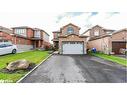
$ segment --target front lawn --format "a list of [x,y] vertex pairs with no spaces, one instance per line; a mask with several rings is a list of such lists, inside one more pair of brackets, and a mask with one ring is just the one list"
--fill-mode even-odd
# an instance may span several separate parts
[[117,63],[122,65],[127,66],[127,59],[115,56],[111,55],[109,55],[101,53],[90,53],[93,55],[107,60]]
[[[13,54],[2,56],[0,56],[0,69],[5,68],[6,67],[6,63],[7,63],[21,59],[25,59],[31,62],[38,64],[49,55],[48,51],[41,51],[38,50],[34,51],[30,51],[21,53]],[[19,71],[21,72],[17,72],[12,74],[4,73],[0,72],[0,82],[3,82],[3,79],[6,83],[6,81],[9,82],[7,81],[14,82],[15,82],[27,73],[29,71]]]

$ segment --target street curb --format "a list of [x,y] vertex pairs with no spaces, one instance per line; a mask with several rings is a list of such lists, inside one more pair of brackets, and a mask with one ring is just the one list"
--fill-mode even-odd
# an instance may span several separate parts
[[42,61],[35,67],[24,76],[19,79],[16,83],[19,83],[24,79],[31,73],[35,70],[44,62],[50,57],[54,54],[51,54]]

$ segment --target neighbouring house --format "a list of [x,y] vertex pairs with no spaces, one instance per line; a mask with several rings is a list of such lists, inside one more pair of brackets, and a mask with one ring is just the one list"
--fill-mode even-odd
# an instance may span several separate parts
[[59,38],[57,37],[59,37],[61,32],[59,31],[53,31],[53,41],[52,39],[53,43],[53,47],[57,50],[59,49]]
[[70,23],[66,25],[59,29],[61,30],[57,31],[54,31],[53,34],[53,38],[52,40],[55,48],[58,49],[60,54],[86,54],[86,48],[87,50],[86,42],[87,44],[86,40],[87,36],[80,35],[79,33],[80,27],[77,26],[71,23]]
[[13,31],[10,29],[6,28],[2,26],[0,26],[0,42],[5,41],[12,41],[13,40],[12,37]]
[[89,49],[96,48],[98,52],[99,51],[100,51],[106,54],[118,54],[122,53],[119,51],[122,49],[126,49],[127,47],[126,48],[127,44],[127,29],[123,29],[118,31],[110,29],[106,29],[98,25],[97,25],[93,27],[84,32],[83,35],[87,36],[85,35],[90,36],[87,39],[87,48]]
[[50,48],[51,47],[51,43],[49,41],[49,37],[50,35],[46,32],[43,30],[42,34],[43,36],[43,43],[42,47],[46,49]]
[[33,49],[38,48],[46,49],[44,48],[49,47],[50,47],[49,38],[49,34],[44,31],[44,30],[37,28],[33,28],[25,26],[20,26],[22,27],[13,27],[12,30],[13,28],[13,32],[14,36],[13,34],[14,44],[16,44],[18,48],[18,49],[23,50],[27,50],[31,49],[35,48]]
[[123,29],[122,29],[115,32],[111,35],[111,42],[112,52],[114,52],[116,54],[120,54],[124,52],[123,50],[122,52],[122,49],[126,49],[127,51],[127,28]]
[[25,26],[21,26],[23,27],[15,27],[11,28],[13,29],[13,43],[16,44],[19,50],[20,51],[24,51],[29,50],[35,48],[35,44],[33,40],[34,34],[34,32],[32,28]]
[[11,29],[10,29],[0,26],[0,42],[5,41],[11,41],[12,43],[17,45],[19,51],[24,51],[37,48],[45,49],[50,48],[49,38],[49,34],[43,30],[38,28],[33,28],[25,26],[18,27],[14,27]]

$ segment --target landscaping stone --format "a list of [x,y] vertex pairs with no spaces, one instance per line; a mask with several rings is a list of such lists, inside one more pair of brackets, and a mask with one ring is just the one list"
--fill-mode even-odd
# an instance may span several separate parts
[[19,61],[15,61],[8,64],[6,68],[7,69],[10,71],[18,70],[23,69],[27,69],[31,63],[32,62],[30,62],[26,60],[17,60]]
[[15,73],[19,73],[20,74],[31,70],[37,65],[35,63],[31,63],[27,69],[19,69],[15,70],[11,71],[13,70],[7,70],[9,69],[5,68],[0,69],[1,74],[2,73],[6,73],[10,74]]

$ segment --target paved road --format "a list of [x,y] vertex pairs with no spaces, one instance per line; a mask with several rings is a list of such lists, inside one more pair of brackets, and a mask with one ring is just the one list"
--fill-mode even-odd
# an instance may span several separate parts
[[94,57],[89,56],[87,55],[83,56],[75,55],[52,55],[47,61],[42,64],[34,71],[23,80],[20,82],[27,83],[81,83],[79,82],[84,83],[84,82],[93,83],[116,83],[127,82],[127,78],[126,74],[127,72],[126,68],[121,66],[122,65],[113,64],[115,63],[110,62]]

